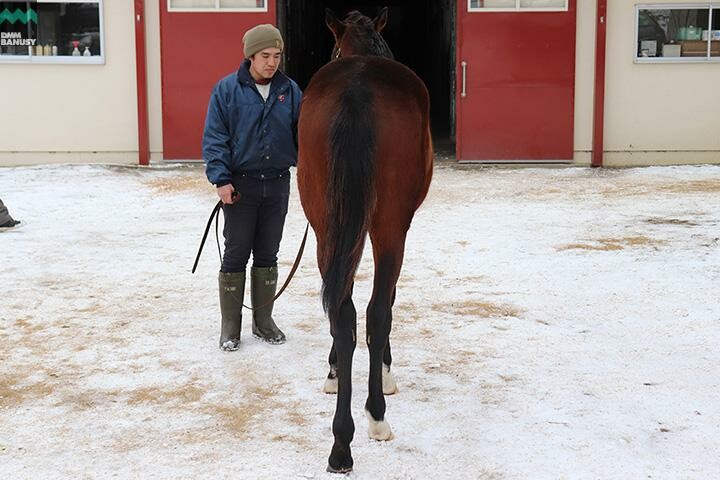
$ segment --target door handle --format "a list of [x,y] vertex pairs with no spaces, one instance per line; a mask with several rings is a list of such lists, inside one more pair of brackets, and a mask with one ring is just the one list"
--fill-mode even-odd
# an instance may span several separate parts
[[466,72],[467,74],[467,64],[466,60],[461,62],[462,72],[462,81],[461,98],[465,98],[467,95],[466,87],[467,79]]

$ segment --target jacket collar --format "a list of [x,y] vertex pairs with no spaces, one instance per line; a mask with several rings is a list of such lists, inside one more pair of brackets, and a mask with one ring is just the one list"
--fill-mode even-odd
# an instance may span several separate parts
[[[250,63],[250,59],[245,59],[240,66],[237,73],[237,78],[239,83],[255,88],[255,82],[249,71]],[[279,70],[277,70],[271,81],[270,94],[281,89],[285,89],[289,83],[289,78],[284,73]]]

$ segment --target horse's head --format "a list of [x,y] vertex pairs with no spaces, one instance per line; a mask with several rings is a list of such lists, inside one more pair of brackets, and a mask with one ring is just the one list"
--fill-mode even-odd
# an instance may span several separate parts
[[328,27],[332,32],[335,39],[335,44],[332,56],[332,60],[351,55],[368,55],[394,58],[390,49],[380,33],[387,23],[388,8],[384,7],[381,12],[375,19],[370,19],[356,10],[349,13],[341,22],[330,9],[326,9],[325,21]]

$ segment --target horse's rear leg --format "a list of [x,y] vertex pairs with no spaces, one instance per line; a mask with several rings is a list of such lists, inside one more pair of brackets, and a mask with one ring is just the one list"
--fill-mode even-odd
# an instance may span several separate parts
[[[382,379],[382,386],[383,394],[390,395],[397,393],[398,389],[394,376],[390,368],[392,363],[389,339],[383,356]],[[323,392],[329,394],[336,394],[338,389],[337,370],[337,356],[335,350],[334,343],[329,356],[330,369],[323,387]]]
[[323,388],[323,392],[329,394],[336,394],[338,389],[337,370],[337,355],[334,340],[329,354],[328,360],[329,364],[329,372],[325,381]]
[[[382,387],[384,395],[390,395],[394,394],[398,391],[394,376],[391,371],[392,357],[389,336],[383,355]],[[396,294],[396,287],[393,290],[391,305],[391,309],[394,306]]]
[[336,353],[337,359],[337,377],[338,383],[336,409],[332,427],[335,440],[328,461],[328,472],[343,473],[351,471],[353,466],[350,445],[354,435],[355,428],[351,412],[352,378],[352,360],[356,344],[356,312],[352,299],[349,295],[343,302],[338,314],[330,312],[331,333],[333,337],[333,349]]
[[[397,393],[397,386],[393,375],[390,369],[392,362],[391,348],[389,338],[383,356],[382,387],[384,395],[391,395]],[[334,341],[328,357],[329,367],[329,372],[323,386],[323,392],[329,394],[336,394],[338,386],[337,375],[337,354]],[[392,296],[392,305],[394,305],[395,295],[395,289]]]
[[[391,440],[393,436],[391,428],[385,420],[386,405],[383,393],[383,371],[387,369],[389,375],[389,364],[386,369],[382,361],[390,360],[389,337],[392,320],[392,307],[395,289],[399,274],[403,256],[402,243],[399,248],[394,249],[389,252],[381,250],[383,246],[374,241],[373,245],[375,256],[375,273],[373,291],[367,310],[366,321],[367,341],[370,362],[368,396],[365,407],[366,412],[369,422],[369,437],[378,440]],[[391,385],[387,385],[394,390],[394,380]]]
[[[323,388],[323,392],[329,394],[336,394],[338,390],[337,369],[338,368],[337,361],[337,352],[335,346],[335,342],[334,339],[328,358],[330,369]],[[350,289],[350,297],[353,293],[354,282]]]

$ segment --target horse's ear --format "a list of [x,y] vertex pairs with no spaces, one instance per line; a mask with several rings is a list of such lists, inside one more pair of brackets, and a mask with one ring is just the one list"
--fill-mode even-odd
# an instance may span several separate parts
[[387,23],[388,7],[384,7],[379,15],[373,21],[375,32],[380,33],[384,29]]
[[345,25],[339,20],[331,9],[327,8],[325,10],[325,22],[328,27],[332,32],[335,37],[336,41],[338,41],[344,32]]

